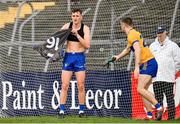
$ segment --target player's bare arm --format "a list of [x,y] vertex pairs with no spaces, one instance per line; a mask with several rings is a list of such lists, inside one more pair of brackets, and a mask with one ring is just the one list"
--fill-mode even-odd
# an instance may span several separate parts
[[64,24],[60,30],[67,29],[68,29],[70,23],[65,23],[67,24]]
[[116,61],[124,57],[130,53],[130,47],[128,46],[118,55],[114,56],[116,59]]
[[85,25],[84,28],[84,38],[83,38],[78,34],[77,30],[72,30],[72,32],[78,39],[83,47],[87,49],[90,48],[90,31],[89,27]]
[[139,74],[140,58],[141,53],[141,49],[139,43],[140,42],[135,42],[133,45],[133,47],[135,51],[134,54],[135,52],[135,68],[134,73],[135,79],[137,79]]

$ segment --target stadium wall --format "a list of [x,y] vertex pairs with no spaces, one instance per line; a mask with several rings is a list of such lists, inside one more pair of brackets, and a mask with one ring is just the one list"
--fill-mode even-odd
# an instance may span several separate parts
[[[1,108],[0,116],[18,116],[51,115],[55,115],[58,113],[57,109],[59,104],[58,99],[59,101],[60,89],[61,85],[60,80],[60,72],[55,72],[47,73],[39,72],[27,73],[16,72],[12,73],[2,73],[3,80],[1,80],[0,100],[0,110]],[[111,116],[118,117],[142,119],[146,116],[142,101],[136,89],[137,85],[137,80],[135,80],[129,71],[122,71],[118,70],[116,71],[88,71],[86,81],[86,110],[87,115],[104,116]],[[67,102],[66,109],[67,115],[73,115],[78,113],[77,83],[74,76],[70,84]],[[180,89],[180,71],[177,74],[175,93],[176,113],[176,118],[180,118],[180,96],[177,89]],[[167,120],[167,110],[165,105],[165,113],[162,119]],[[16,75],[12,77],[9,79],[9,75]],[[152,87],[150,89],[153,93]],[[96,79],[94,78],[96,75]],[[31,78],[31,80],[28,79]]]
[[[45,115],[55,115],[59,112],[57,110],[59,103],[58,104],[59,99],[61,83],[60,82],[60,72],[46,73],[36,73],[38,72],[28,73],[15,72],[13,73],[2,73],[3,80],[1,80],[0,101],[0,107],[2,115],[14,116]],[[88,71],[86,81],[86,111],[85,109],[87,115],[106,116],[131,117],[131,79],[131,75],[129,71]],[[74,76],[71,82],[69,89],[67,102],[66,106],[67,114],[77,114],[78,112],[77,83]],[[13,77],[9,78],[9,75],[13,75]]]
[[[146,117],[145,108],[144,108],[142,100],[138,93],[136,89],[137,89],[137,86],[138,80],[134,79],[133,73],[132,75],[132,87],[131,85],[132,89],[132,118],[138,119],[142,119]],[[180,71],[176,73],[176,81],[174,87],[174,97],[176,110],[176,114],[175,118],[180,118],[180,95],[179,91],[180,87]],[[167,120],[168,119],[168,115],[166,97],[164,96],[163,102],[164,112],[162,120],[163,118],[163,120]],[[148,90],[149,90],[154,94],[153,88],[152,84],[151,84]],[[155,106],[151,106],[154,108],[153,112],[155,116],[155,111],[156,111],[154,107]]]

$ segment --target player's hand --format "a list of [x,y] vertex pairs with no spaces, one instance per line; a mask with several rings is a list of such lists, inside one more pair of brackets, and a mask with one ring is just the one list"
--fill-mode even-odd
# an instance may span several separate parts
[[134,78],[137,79],[138,79],[139,75],[139,67],[135,67],[134,74]]
[[118,55],[112,56],[117,59],[114,61],[118,61],[120,59]]
[[73,35],[77,36],[78,34],[77,30],[73,29],[71,30],[73,31],[71,31]]

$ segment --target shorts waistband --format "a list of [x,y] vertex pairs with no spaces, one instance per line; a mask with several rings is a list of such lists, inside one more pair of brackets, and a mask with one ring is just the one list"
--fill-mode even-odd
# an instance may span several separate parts
[[65,52],[66,55],[84,55],[84,52]]
[[146,64],[152,61],[155,61],[155,58],[152,58],[147,61],[141,64],[141,65]]

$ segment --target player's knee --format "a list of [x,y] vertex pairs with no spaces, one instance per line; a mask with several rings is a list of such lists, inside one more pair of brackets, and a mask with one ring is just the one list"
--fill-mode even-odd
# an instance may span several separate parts
[[83,83],[81,84],[79,84],[78,87],[78,91],[80,92],[84,92],[85,88]]
[[69,85],[67,84],[62,84],[61,90],[64,91],[68,91],[68,89]]

